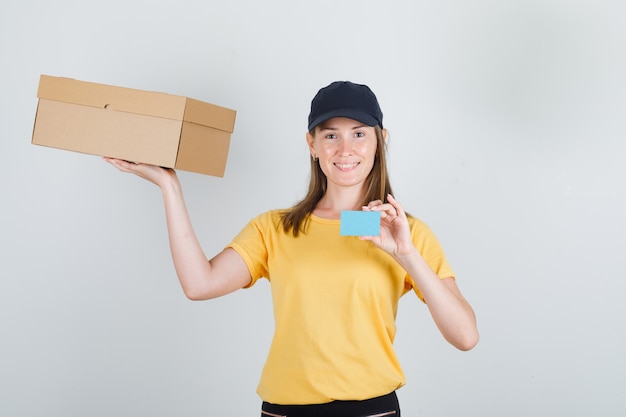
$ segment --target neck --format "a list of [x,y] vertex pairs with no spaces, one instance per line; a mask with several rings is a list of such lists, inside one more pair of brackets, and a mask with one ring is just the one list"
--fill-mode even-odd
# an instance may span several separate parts
[[362,187],[352,187],[350,188],[331,188],[327,189],[324,195],[318,203],[313,212],[316,215],[320,217],[332,219],[339,219],[341,211],[346,210],[361,210],[362,206]]

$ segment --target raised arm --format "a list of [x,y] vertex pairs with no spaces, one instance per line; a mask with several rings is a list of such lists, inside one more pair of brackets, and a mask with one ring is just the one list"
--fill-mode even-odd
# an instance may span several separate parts
[[224,295],[241,288],[250,283],[251,279],[248,269],[240,255],[232,249],[225,249],[208,261],[194,231],[185,203],[180,183],[174,170],[143,164],[137,164],[121,160],[109,158],[103,159],[123,172],[133,173],[157,185],[161,190],[164,202],[169,240],[172,257],[177,275],[185,295],[191,300],[206,300]]
[[453,277],[440,279],[422,257],[411,241],[408,221],[405,213],[401,206],[392,196],[388,196],[389,204],[378,201],[370,203],[364,210],[381,211],[381,235],[377,237],[363,237],[364,240],[369,240],[377,246],[390,254],[407,272],[414,279],[424,298],[435,323],[446,340],[460,350],[468,350],[474,347],[478,341],[479,337],[475,315],[470,305],[462,295]]

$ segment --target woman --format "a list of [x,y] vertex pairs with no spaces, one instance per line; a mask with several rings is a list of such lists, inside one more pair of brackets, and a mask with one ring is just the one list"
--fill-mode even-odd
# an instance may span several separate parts
[[[258,388],[264,416],[400,416],[400,411],[395,391],[406,382],[393,348],[397,305],[401,296],[412,289],[427,305],[434,321],[447,341],[462,351],[470,349],[479,341],[474,313],[456,285],[454,275],[435,236],[423,222],[407,214],[393,197],[387,171],[385,153],[387,132],[382,123],[382,113],[375,95],[367,86],[348,82],[335,82],[320,90],[312,101],[306,138],[311,156],[311,172],[309,192],[301,202],[288,210],[272,210],[253,219],[225,249],[207,262],[193,230],[176,174],[173,170],[107,158],[108,162],[122,171],[136,174],[158,185],[163,193],[171,249],[176,271],[186,296],[194,300],[211,299],[254,284],[259,277],[270,279],[276,327],[271,346]],[[380,212],[380,236],[340,236],[340,215],[345,209]]]

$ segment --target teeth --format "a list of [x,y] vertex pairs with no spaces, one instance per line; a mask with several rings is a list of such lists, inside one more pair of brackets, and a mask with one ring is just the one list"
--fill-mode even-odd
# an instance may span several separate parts
[[349,169],[354,167],[358,164],[357,163],[354,163],[350,164],[334,164],[338,167],[342,169]]

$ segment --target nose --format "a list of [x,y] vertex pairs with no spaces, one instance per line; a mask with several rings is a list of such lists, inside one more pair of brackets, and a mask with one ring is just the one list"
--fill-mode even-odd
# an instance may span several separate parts
[[340,147],[339,152],[340,150],[341,155],[349,155],[352,153],[353,149],[353,143],[350,139],[343,138],[340,142],[339,148]]

